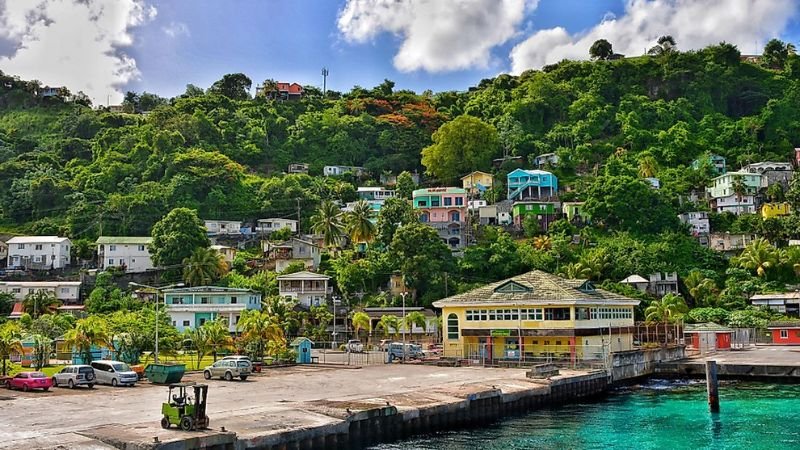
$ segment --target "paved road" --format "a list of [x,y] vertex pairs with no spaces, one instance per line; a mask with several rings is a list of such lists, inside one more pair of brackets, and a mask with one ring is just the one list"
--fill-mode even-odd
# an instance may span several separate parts
[[712,354],[692,357],[690,360],[696,360],[700,361],[713,360],[720,364],[742,364],[765,365],[800,365],[800,347],[794,346],[757,346],[744,350],[739,350],[723,351]]
[[[209,414],[213,426],[218,426],[228,416],[246,414],[248,409],[273,409],[277,411],[290,407],[292,403],[322,399],[343,400],[429,389],[434,386],[455,385],[478,382],[506,381],[524,378],[524,369],[444,368],[416,365],[375,365],[357,369],[290,368],[269,370],[260,375],[254,375],[246,381],[209,381]],[[160,404],[167,399],[167,387],[143,383],[131,388],[99,386],[92,390],[56,388],[48,392],[0,391],[0,448],[25,448],[24,439],[36,437],[46,438],[107,424],[138,424],[145,422],[156,426],[160,418]],[[186,381],[203,381],[200,373],[185,377]]]

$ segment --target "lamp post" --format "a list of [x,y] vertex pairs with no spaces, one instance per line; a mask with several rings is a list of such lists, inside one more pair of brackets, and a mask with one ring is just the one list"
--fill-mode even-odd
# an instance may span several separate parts
[[338,296],[334,296],[332,297],[333,307],[333,327],[331,348],[334,349],[336,348],[336,307],[340,302],[340,298]]
[[155,332],[154,355],[154,363],[158,364],[158,352],[159,330],[159,318],[158,314],[159,296],[160,292],[166,289],[174,287],[183,287],[185,283],[179,283],[162,287],[156,287],[144,284],[133,282],[129,282],[129,286],[136,286],[148,289],[152,289],[156,293],[155,302]]
[[403,326],[402,340],[403,344],[403,363],[407,362],[406,361],[406,327],[407,325],[406,320],[405,303],[406,297],[409,293],[405,291],[401,293],[402,301],[402,311],[401,313],[402,317],[401,321]]

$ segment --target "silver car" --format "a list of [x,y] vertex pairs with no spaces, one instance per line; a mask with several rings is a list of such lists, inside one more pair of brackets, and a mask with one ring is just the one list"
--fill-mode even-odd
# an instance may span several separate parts
[[121,385],[134,386],[138,379],[138,374],[132,370],[126,363],[117,361],[109,361],[104,360],[100,361],[93,361],[91,365],[95,372],[95,376],[98,384],[109,384],[115,387]]
[[76,386],[83,385],[93,388],[96,382],[95,371],[90,365],[70,365],[63,368],[60,372],[53,375],[53,386],[58,387],[68,387],[72,389]]
[[223,359],[204,369],[204,378],[208,380],[212,378],[222,378],[230,382],[233,378],[237,377],[244,381],[247,379],[251,372],[251,365],[249,361],[243,360]]

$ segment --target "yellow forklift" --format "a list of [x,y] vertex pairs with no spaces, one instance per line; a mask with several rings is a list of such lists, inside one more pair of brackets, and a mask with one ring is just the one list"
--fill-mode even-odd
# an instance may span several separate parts
[[168,401],[162,404],[162,414],[161,427],[168,430],[172,424],[185,431],[201,430],[207,428],[209,424],[209,419],[206,413],[208,386],[203,384],[197,384],[193,382],[179,383],[169,385]]

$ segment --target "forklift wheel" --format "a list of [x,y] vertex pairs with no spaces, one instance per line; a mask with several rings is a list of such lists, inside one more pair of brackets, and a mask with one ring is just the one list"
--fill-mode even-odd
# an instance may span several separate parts
[[192,430],[194,426],[193,419],[189,416],[185,416],[181,418],[180,425],[181,429],[185,431],[190,431]]
[[170,423],[169,419],[167,417],[163,417],[161,420],[161,427],[165,429],[169,429],[171,424]]

